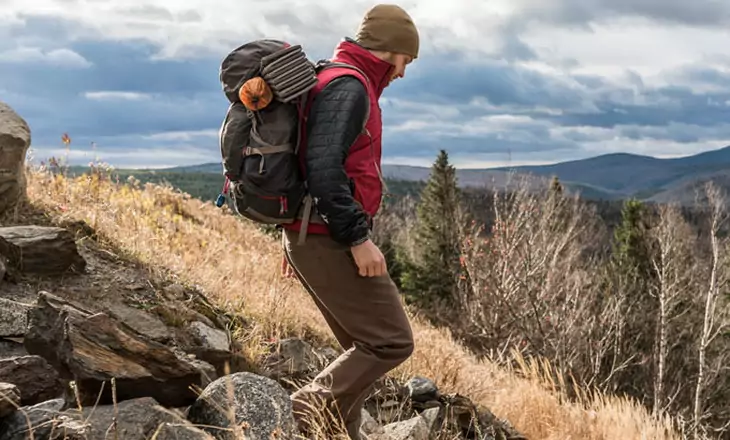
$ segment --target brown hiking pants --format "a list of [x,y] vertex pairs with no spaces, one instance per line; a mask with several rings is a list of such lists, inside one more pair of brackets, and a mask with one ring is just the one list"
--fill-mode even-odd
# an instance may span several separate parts
[[414,348],[412,331],[396,286],[388,275],[377,277],[360,277],[349,249],[337,243],[327,236],[308,234],[303,245],[296,245],[299,233],[283,230],[283,245],[286,258],[320,310],[338,342],[346,352],[328,366],[310,383],[292,395],[295,415],[302,429],[306,430],[309,408],[325,403],[344,423],[351,439],[360,439],[359,433],[363,403],[377,380],[409,358]]

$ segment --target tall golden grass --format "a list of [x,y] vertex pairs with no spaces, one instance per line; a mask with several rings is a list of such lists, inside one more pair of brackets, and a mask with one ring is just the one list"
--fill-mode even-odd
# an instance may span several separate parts
[[[281,252],[279,243],[253,226],[210,203],[204,203],[164,186],[148,185],[141,187],[134,182],[113,183],[100,171],[74,178],[30,168],[27,172],[29,201],[58,220],[80,220],[86,222],[115,246],[139,259],[153,269],[174,273],[185,281],[198,285],[217,306],[231,312],[244,314],[257,324],[255,328],[237,336],[250,351],[257,351],[263,341],[289,336],[318,339],[335,342],[314,304],[297,282],[280,277]],[[486,360],[478,360],[457,343],[446,330],[435,329],[413,314],[412,319],[417,348],[412,358],[392,373],[403,379],[416,375],[430,377],[444,392],[464,394],[478,404],[488,406],[497,417],[508,419],[520,432],[532,439],[552,440],[679,439],[668,417],[654,418],[638,404],[623,399],[583,391],[579,401],[569,402],[557,392],[549,373],[550,367],[542,363],[522,361],[519,368],[509,372]]]

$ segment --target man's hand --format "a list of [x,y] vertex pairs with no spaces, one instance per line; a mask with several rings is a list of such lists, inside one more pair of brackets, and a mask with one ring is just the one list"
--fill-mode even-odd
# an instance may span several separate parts
[[385,258],[377,246],[369,239],[361,244],[352,247],[351,250],[356,264],[359,270],[360,276],[375,277],[387,274],[387,268]]

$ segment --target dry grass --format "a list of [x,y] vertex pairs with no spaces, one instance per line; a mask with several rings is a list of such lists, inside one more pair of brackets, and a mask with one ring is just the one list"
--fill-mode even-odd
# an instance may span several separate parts
[[[54,216],[85,221],[117,246],[154,268],[171,272],[202,288],[216,305],[231,312],[244,313],[258,324],[253,330],[237,336],[249,350],[256,351],[263,341],[288,336],[312,338],[334,342],[324,321],[305,291],[292,281],[279,276],[282,255],[279,244],[255,228],[209,203],[193,200],[165,187],[153,186],[116,185],[97,174],[70,179],[35,170],[28,173],[28,193],[30,202]],[[530,439],[672,439],[680,437],[671,433],[668,419],[655,420],[640,406],[620,399],[584,394],[583,403],[568,403],[554,391],[544,366],[523,364],[521,371],[506,371],[487,361],[478,361],[452,339],[446,331],[434,329],[414,316],[413,325],[416,337],[416,351],[410,360],[393,373],[403,378],[418,374],[432,379],[446,392],[457,392],[470,397],[475,403],[489,407],[498,417],[505,418]]]

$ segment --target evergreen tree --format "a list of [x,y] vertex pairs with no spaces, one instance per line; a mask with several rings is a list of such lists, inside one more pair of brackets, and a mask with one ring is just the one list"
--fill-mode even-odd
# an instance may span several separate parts
[[417,211],[417,223],[414,240],[416,245],[415,261],[402,268],[401,284],[408,300],[425,307],[436,301],[450,301],[454,296],[460,270],[459,221],[460,199],[455,170],[449,163],[447,151],[441,150],[432,167],[430,177],[422,192]]
[[651,265],[651,249],[648,234],[648,228],[644,206],[639,200],[631,199],[624,202],[621,213],[621,223],[616,229],[614,235],[614,260],[625,272],[645,282],[652,278],[654,274]]
[[553,176],[553,177],[550,184],[550,190],[557,195],[562,195],[563,193],[563,187],[560,181],[559,180],[558,176]]

